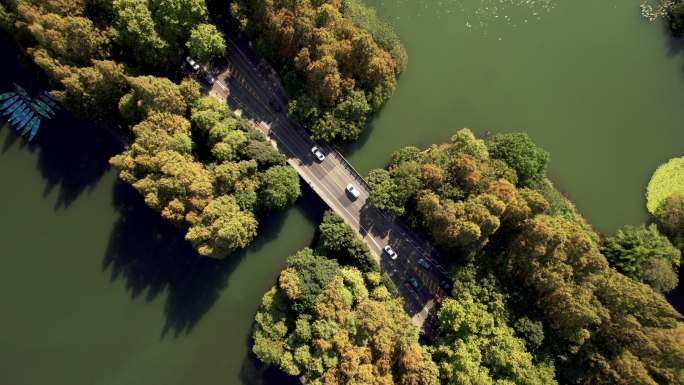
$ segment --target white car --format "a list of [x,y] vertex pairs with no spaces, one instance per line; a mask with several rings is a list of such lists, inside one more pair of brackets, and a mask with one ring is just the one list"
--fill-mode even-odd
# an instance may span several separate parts
[[312,147],[311,151],[315,158],[320,162],[322,162],[325,158],[325,156],[320,149],[316,146]]
[[392,249],[390,245],[386,245],[383,250],[392,260],[396,260],[398,256],[397,256],[396,252]]
[[194,60],[191,57],[187,56],[185,60],[186,60],[186,62],[191,69],[196,72],[199,71],[200,67],[200,65]]
[[355,187],[353,184],[349,183],[346,187],[346,190],[349,195],[354,199],[358,199],[360,197],[360,193]]

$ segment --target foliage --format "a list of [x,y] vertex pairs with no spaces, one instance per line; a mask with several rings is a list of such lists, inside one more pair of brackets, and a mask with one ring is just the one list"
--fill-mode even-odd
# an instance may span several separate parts
[[186,239],[194,245],[200,254],[220,257],[249,244],[256,235],[257,214],[265,215],[270,208],[282,208],[292,203],[300,194],[298,177],[293,169],[285,166],[284,157],[276,152],[249,121],[234,117],[224,103],[216,99],[202,96],[200,84],[188,78],[177,84],[160,74],[175,72],[186,42],[202,60],[224,52],[225,45],[217,28],[207,24],[208,14],[204,0],[18,0],[0,9],[0,18],[14,21],[15,34],[27,48],[26,52],[57,88],[51,93],[73,112],[84,118],[117,125],[130,142],[125,151],[109,160],[119,171],[119,176],[142,194],[147,205],[160,212],[163,217],[187,230]]
[[212,200],[203,210],[195,224],[189,228],[186,237],[197,249],[201,255],[221,258],[235,250],[247,246],[256,235],[257,222],[252,213],[242,210],[233,196],[224,196]]
[[372,170],[369,176],[372,203],[380,208],[387,208],[397,214],[404,214],[407,206],[411,208],[409,215],[427,231],[439,245],[457,255],[471,258],[488,244],[490,238],[505,224],[514,225],[524,219],[545,210],[549,206],[539,193],[526,188],[518,189],[512,184],[517,180],[514,171],[500,160],[490,159],[485,143],[477,138],[468,129],[463,129],[453,136],[450,144],[434,145],[422,152],[414,148],[407,148],[393,155],[388,170]]
[[646,195],[647,201],[647,208],[650,213],[655,214],[667,198],[671,195],[677,193],[681,194],[684,193],[684,157],[680,157],[671,159],[667,162],[657,168],[648,184]]
[[196,58],[200,63],[207,63],[211,58],[225,55],[226,51],[226,44],[221,34],[215,26],[211,24],[199,24],[192,31],[186,45],[192,57]]
[[655,215],[658,223],[658,225],[662,232],[669,237],[673,244],[681,250],[684,250],[684,193],[676,193],[669,196],[660,206]]
[[674,36],[681,37],[684,33],[684,2],[678,1],[670,10],[670,28]]
[[532,187],[537,185],[544,179],[549,158],[549,153],[538,147],[536,145],[526,133],[504,133],[494,135],[487,143],[489,153],[492,158],[503,160],[516,171],[518,178],[518,185],[524,187]]
[[647,286],[630,279],[610,269],[598,247],[579,226],[564,219],[541,215],[525,221],[518,234],[509,246],[507,266],[513,277],[529,291],[530,301],[543,316],[550,329],[557,354],[571,358],[561,369],[559,380],[566,383],[623,383],[676,384],[684,378],[684,357],[681,353],[681,346],[677,346],[681,316],[659,295]]
[[328,255],[335,256],[340,264],[347,265],[355,267],[364,272],[375,271],[379,271],[379,267],[368,247],[358,236],[351,227],[332,211],[328,210],[324,215],[323,220],[319,227],[320,233],[320,238],[319,245],[323,254]]
[[260,53],[276,65],[292,97],[290,112],[310,130],[315,138],[330,141],[351,141],[357,139],[364,127],[369,116],[383,105],[395,89],[397,77],[404,67],[406,60],[405,51],[387,25],[380,23],[370,11],[356,2],[327,1],[323,2],[300,1],[295,2],[232,0],[230,9],[234,22],[251,36]]
[[[449,143],[433,145],[426,149],[406,148],[392,155],[387,170],[375,170],[371,173],[372,203],[404,214],[410,224],[427,233],[441,248],[455,272],[453,298],[446,300],[438,318],[439,336],[432,349],[443,383],[542,383],[554,381],[553,367],[559,384],[675,384],[684,382],[684,356],[681,349],[684,333],[680,315],[653,289],[610,268],[598,245],[597,236],[572,205],[543,177],[547,154],[529,143],[529,138],[515,135],[495,138],[486,147],[467,130],[460,130]],[[629,261],[641,261],[640,279],[661,289],[672,287],[675,281],[672,270],[676,250],[651,228],[637,231],[636,241],[615,240],[614,250]],[[678,231],[680,198],[673,198],[658,216],[673,224],[668,229]],[[411,192],[402,197],[400,190]],[[655,254],[662,258],[646,258]],[[474,267],[461,267],[465,263]]]
[[401,70],[405,69],[407,62],[407,58],[406,53],[397,35],[392,26],[378,17],[375,9],[367,6],[360,0],[343,0],[342,5],[342,13],[357,26],[362,29],[368,31],[376,42],[385,50],[390,53]]
[[376,273],[364,274],[352,267],[340,268],[334,260],[313,255],[307,248],[288,259],[287,266],[281,273],[277,285],[265,294],[255,320],[253,352],[265,363],[278,366],[289,375],[303,376],[308,384],[393,384],[438,385],[437,370],[428,353],[418,342],[418,332],[409,319],[398,300],[389,298]]
[[299,180],[299,176],[293,168],[288,166],[275,166],[268,169],[263,175],[261,183],[260,196],[262,200],[263,204],[266,209],[282,209],[294,203],[301,194]]
[[453,297],[445,300],[438,313],[439,329],[436,341],[431,349],[434,359],[438,366],[442,384],[497,384],[501,383],[522,384],[555,384],[553,364],[548,362],[537,364],[531,354],[525,350],[525,341],[515,336],[512,328],[508,326],[505,299],[492,276],[478,277],[472,265],[458,270],[454,278],[457,285],[453,291]]
[[[628,276],[648,284],[660,292],[669,292],[677,286],[677,272],[680,265],[680,251],[672,245],[668,239],[658,231],[657,226],[653,224],[647,227],[643,225],[639,227],[626,226],[618,231],[616,235],[607,239],[602,250],[609,262],[621,272]],[[669,265],[669,271],[665,268]]]

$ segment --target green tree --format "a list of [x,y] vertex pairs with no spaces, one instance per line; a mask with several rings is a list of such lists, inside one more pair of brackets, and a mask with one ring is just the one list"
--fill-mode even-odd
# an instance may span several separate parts
[[288,374],[304,377],[307,383],[322,384],[388,384],[438,385],[438,372],[429,354],[418,342],[418,332],[406,314],[400,301],[388,298],[377,273],[363,274],[355,268],[340,268],[334,260],[314,255],[308,248],[288,259],[286,268],[281,272],[277,286],[265,294],[255,320],[253,352],[265,363],[277,366]]
[[185,238],[192,243],[201,255],[222,258],[233,251],[248,245],[257,234],[257,222],[252,213],[241,210],[234,196],[222,196],[213,200],[207,205],[199,216],[197,223],[189,228]]
[[222,35],[213,24],[198,24],[192,31],[186,45],[192,57],[196,58],[200,63],[207,63],[214,57],[224,56],[226,52],[226,45]]
[[[677,284],[676,276],[680,263],[680,251],[672,245],[668,239],[658,231],[657,226],[653,224],[647,227],[643,225],[638,227],[626,226],[618,231],[616,235],[607,239],[603,247],[603,251],[610,264],[626,275],[646,283],[662,292],[667,292],[675,288]],[[669,272],[662,269],[669,265]]]
[[336,258],[340,264],[353,266],[365,272],[372,271],[379,271],[379,267],[368,247],[358,236],[351,227],[332,211],[328,210],[324,215],[323,220],[319,226],[320,234],[319,244],[323,254]]
[[266,209],[282,209],[294,203],[301,194],[299,182],[299,177],[297,173],[292,167],[286,166],[274,166],[265,171],[261,179],[260,198],[263,205]]
[[674,36],[680,37],[684,32],[684,4],[680,1],[673,5],[670,11],[670,28]]
[[156,112],[171,113],[171,114],[184,115],[187,108],[183,95],[179,87],[169,79],[151,76],[140,76],[138,77],[128,77],[127,79],[132,90],[132,101],[137,107],[141,111],[148,115]]
[[395,193],[395,183],[393,182],[389,171],[382,169],[375,169],[370,171],[367,180],[371,188],[370,199],[374,206],[381,209],[387,209],[398,215],[402,215],[404,212],[404,207],[405,201],[400,201]]
[[198,25],[207,21],[208,13],[204,0],[149,0],[149,5],[155,24],[156,31],[161,35],[164,40],[177,49],[187,40],[190,33]]
[[545,177],[547,165],[549,161],[549,153],[538,147],[536,145],[526,133],[504,133],[494,135],[487,143],[489,153],[492,158],[504,160],[507,164],[515,170],[519,179],[519,185],[525,187],[532,187],[538,185]]
[[98,29],[90,19],[77,15],[60,14],[44,11],[37,7],[28,5],[22,2],[18,5],[17,10],[19,14],[28,24],[27,29],[36,40],[39,46],[49,51],[51,55],[59,59],[62,63],[84,66],[89,65],[91,61],[105,59],[109,53],[109,32]]
[[151,66],[167,60],[167,54],[169,47],[166,41],[164,41],[156,31],[156,26],[146,0],[113,0],[115,36],[116,40],[123,46],[128,48],[137,54],[133,56],[142,63]]
[[57,97],[72,111],[81,117],[100,121],[116,119],[118,101],[127,91],[129,86],[125,76],[125,71],[123,66],[113,61],[94,61],[92,66],[75,69],[69,72],[60,81],[65,90],[55,92]]
[[658,210],[665,200],[673,194],[682,194],[684,191],[684,157],[680,157],[671,159],[667,162],[657,168],[648,184],[646,193],[647,203],[647,208],[650,213],[656,214]]
[[684,193],[676,193],[669,196],[660,206],[655,215],[658,222],[659,227],[664,234],[667,235],[674,245],[678,247],[680,250],[684,250]]

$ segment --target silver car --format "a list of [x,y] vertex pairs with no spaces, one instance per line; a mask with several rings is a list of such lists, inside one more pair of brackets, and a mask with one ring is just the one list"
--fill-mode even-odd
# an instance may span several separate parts
[[187,56],[185,60],[189,67],[195,72],[199,71],[200,67],[200,65],[194,60],[191,57]]
[[325,158],[325,156],[321,150],[316,146],[315,146],[311,148],[311,151],[315,158],[320,162],[322,162]]
[[398,256],[397,255],[390,245],[386,245],[383,249],[386,254],[393,260],[396,260]]
[[359,198],[360,197],[360,193],[353,184],[349,183],[346,187],[346,190],[347,192],[354,200]]

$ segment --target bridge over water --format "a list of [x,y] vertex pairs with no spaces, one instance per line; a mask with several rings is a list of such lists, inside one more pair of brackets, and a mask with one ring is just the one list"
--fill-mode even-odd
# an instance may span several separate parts
[[[301,125],[287,115],[287,96],[272,68],[258,58],[247,42],[226,36],[229,55],[220,63],[215,63],[211,70],[217,79],[210,91],[211,95],[226,101],[234,109],[257,122],[259,127],[269,138],[272,144],[287,157],[289,164],[295,168],[301,177],[322,200],[348,224],[352,227],[367,244],[384,272],[390,276],[405,301],[405,306],[415,324],[425,329],[430,329],[426,321],[433,314],[437,304],[447,294],[439,285],[449,278],[439,262],[440,253],[425,240],[406,226],[399,218],[374,207],[369,200],[370,187],[364,179],[338,151],[327,144],[313,141]],[[352,183],[360,193],[359,198],[351,200],[344,189],[348,183]],[[318,146],[327,157],[322,162],[316,161],[311,152],[312,146]],[[383,254],[383,247],[389,244],[398,253],[398,259],[392,260]],[[414,290],[407,285],[408,277],[415,277],[423,284],[419,290]],[[421,258],[428,260],[433,268],[425,270],[416,263]]]

